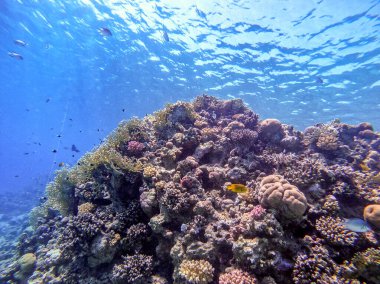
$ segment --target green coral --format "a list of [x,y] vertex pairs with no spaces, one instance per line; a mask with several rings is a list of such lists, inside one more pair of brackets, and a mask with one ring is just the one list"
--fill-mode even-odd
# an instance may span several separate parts
[[47,185],[46,190],[46,198],[47,196],[46,206],[54,209],[59,211],[62,215],[67,216],[73,211],[74,207],[73,201],[74,199],[74,185],[69,177],[70,170],[66,167],[57,171],[56,174],[55,179]]
[[161,136],[165,136],[169,132],[174,135],[171,130],[175,130],[177,126],[176,123],[183,124],[191,124],[195,121],[198,116],[194,110],[193,105],[189,103],[183,102],[179,102],[174,104],[169,104],[162,110],[154,113],[154,116],[150,118],[153,120],[153,126],[157,133]]
[[365,279],[369,281],[373,281],[375,283],[380,283],[380,248],[368,248],[367,250],[355,254],[350,263],[356,268],[356,272],[357,276],[363,277]]

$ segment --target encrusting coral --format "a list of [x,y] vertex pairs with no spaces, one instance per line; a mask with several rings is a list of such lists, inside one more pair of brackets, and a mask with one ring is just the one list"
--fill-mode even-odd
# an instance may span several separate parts
[[[348,125],[338,121],[312,126],[301,132],[275,119],[262,120],[240,100],[222,101],[210,96],[199,96],[191,103],[177,102],[145,118],[121,122],[100,146],[83,156],[74,167],[58,170],[55,180],[46,187],[46,200],[31,212],[31,226],[21,235],[12,264],[0,271],[0,283],[93,283],[216,284],[279,283],[288,284],[363,283],[376,284],[380,274],[379,259],[378,209],[379,203],[380,135],[372,130],[371,124]],[[364,218],[369,223],[357,231],[345,223],[345,219]],[[244,188],[239,192],[230,191],[232,188]]]

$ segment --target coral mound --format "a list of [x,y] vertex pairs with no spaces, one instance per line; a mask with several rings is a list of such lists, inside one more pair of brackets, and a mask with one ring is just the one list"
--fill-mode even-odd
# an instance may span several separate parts
[[[378,228],[378,205],[380,201],[379,183],[380,137],[368,123],[350,125],[335,121],[308,127],[303,133],[275,119],[262,120],[240,100],[222,101],[210,96],[200,96],[190,103],[178,102],[142,119],[123,121],[107,138],[103,144],[83,156],[74,167],[59,169],[54,180],[46,188],[46,201],[31,211],[30,226],[21,235],[10,266],[0,268],[0,283],[153,283],[157,284],[276,283],[286,284],[331,283],[379,283],[379,236],[377,231],[354,232],[342,220],[364,217],[374,229]],[[227,189],[231,183],[244,185],[248,192],[238,194]]]
[[302,216],[305,212],[307,208],[307,201],[305,195],[295,186],[288,183],[282,176],[278,175],[271,175],[266,177],[261,181],[259,191],[259,200],[262,206],[272,208],[279,209],[284,216],[290,218],[298,218]]

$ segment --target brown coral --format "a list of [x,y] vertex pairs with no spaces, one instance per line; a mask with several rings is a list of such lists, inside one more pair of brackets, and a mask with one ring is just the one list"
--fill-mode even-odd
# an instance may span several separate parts
[[303,193],[299,191],[297,187],[288,183],[282,176],[278,175],[271,175],[266,177],[261,181],[259,191],[259,200],[262,206],[268,208],[272,208],[279,209],[284,216],[291,219],[296,219],[302,216],[305,212],[307,208],[307,202],[306,198]]
[[358,235],[354,232],[348,230],[344,227],[342,218],[336,217],[336,218],[329,216],[321,216],[316,222],[316,228],[321,235],[330,243],[336,245],[353,245],[358,238]]
[[373,204],[366,206],[363,213],[364,217],[365,220],[374,226],[378,229],[380,229],[380,205],[378,204]]
[[204,260],[185,260],[180,264],[179,271],[179,275],[185,279],[186,283],[195,284],[206,284],[211,282],[213,278],[214,269],[210,263],[208,261]]

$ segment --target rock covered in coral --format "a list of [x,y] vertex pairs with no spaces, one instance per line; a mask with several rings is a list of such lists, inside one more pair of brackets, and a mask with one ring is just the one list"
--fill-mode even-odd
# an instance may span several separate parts
[[[346,228],[343,222],[344,218],[362,218],[365,205],[379,204],[380,137],[367,122],[354,126],[335,121],[310,127],[301,132],[274,119],[262,120],[240,100],[222,101],[209,96],[200,96],[191,103],[177,103],[141,120],[135,119],[121,123],[102,145],[82,157],[75,167],[61,169],[46,189],[47,200],[31,212],[31,227],[23,233],[11,264],[0,273],[0,283],[15,283],[22,281],[32,283],[211,283],[289,283],[377,283],[379,234],[375,231],[356,233]],[[27,253],[35,256],[34,269],[21,269],[19,258]],[[365,212],[365,219],[376,229],[377,207],[369,206]],[[236,193],[225,189],[229,183],[244,184],[247,189],[247,193]]]

